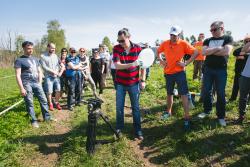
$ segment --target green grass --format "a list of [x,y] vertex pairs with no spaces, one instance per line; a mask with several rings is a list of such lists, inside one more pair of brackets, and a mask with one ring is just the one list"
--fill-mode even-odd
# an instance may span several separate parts
[[[246,122],[243,126],[233,125],[232,122],[237,116],[238,101],[226,105],[228,126],[223,128],[219,126],[216,119],[215,108],[210,118],[202,121],[197,118],[197,114],[203,111],[202,104],[198,103],[196,98],[195,108],[190,112],[192,116],[192,131],[185,133],[183,129],[183,110],[181,102],[175,97],[173,109],[173,117],[166,121],[160,121],[160,116],[166,107],[166,97],[165,82],[162,69],[156,65],[151,69],[151,75],[147,84],[146,90],[142,92],[140,99],[141,108],[149,112],[142,112],[142,125],[145,139],[139,146],[149,148],[145,155],[151,163],[156,165],[176,167],[183,166],[250,166],[250,124]],[[29,125],[28,118],[25,111],[23,104],[0,118],[0,166],[28,166],[24,163],[23,159],[31,157],[39,153],[45,155],[49,152],[55,151],[59,155],[59,159],[54,166],[137,166],[141,166],[141,162],[130,147],[129,144],[132,138],[133,124],[126,118],[124,137],[122,140],[114,142],[113,135],[106,125],[103,121],[98,121],[98,127],[97,138],[100,140],[108,140],[113,142],[107,144],[98,146],[94,156],[88,156],[85,150],[87,117],[87,110],[85,106],[79,108],[73,113],[69,124],[72,130],[65,134],[57,135],[47,135],[48,132],[53,132],[53,127],[48,124],[42,124],[38,131],[33,130]],[[104,95],[105,102],[103,105],[103,110],[110,118],[111,123],[115,126],[115,95],[113,89],[106,89]],[[228,75],[226,90],[227,100],[231,93],[234,73],[234,58],[231,56],[229,60]],[[188,81],[190,90],[196,92],[200,92],[200,82],[192,80],[192,65],[190,65],[187,70]],[[14,101],[20,96],[14,80],[6,86],[6,90],[17,90],[10,93],[8,98],[14,97]],[[53,139],[62,142],[62,145],[57,149],[44,146],[44,141],[48,142]],[[7,103],[0,101],[0,108],[4,108]],[[39,106],[36,101],[36,110],[39,114]],[[250,115],[247,113],[247,119],[250,120]],[[0,92],[1,98],[4,93]],[[1,71],[1,75],[5,73]]]

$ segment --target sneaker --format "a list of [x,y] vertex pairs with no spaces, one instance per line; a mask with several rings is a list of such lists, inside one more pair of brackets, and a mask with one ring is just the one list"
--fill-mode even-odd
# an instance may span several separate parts
[[244,120],[244,116],[239,116],[239,118],[238,119],[234,121],[234,124],[242,125]]
[[161,120],[166,120],[172,115],[168,112],[165,112],[165,110],[161,117]]
[[142,135],[139,135],[137,138],[142,141],[144,138]]
[[69,107],[68,108],[69,111],[73,111],[75,109],[71,106]]
[[58,102],[56,105],[56,107],[58,110],[62,110],[62,108]]
[[189,131],[191,127],[190,126],[190,121],[189,120],[185,120],[184,123],[184,129],[185,131]]
[[36,121],[32,123],[32,127],[37,128],[39,128],[39,125],[37,121]]
[[57,119],[52,117],[50,117],[50,118],[45,121],[57,122]]
[[209,116],[210,115],[204,112],[202,114],[201,112],[198,116],[198,118],[203,119],[204,119],[204,118]]
[[49,109],[50,111],[54,111],[53,103],[50,103],[49,105]]
[[226,122],[225,119],[219,119],[219,124],[224,127],[226,126]]
[[142,132],[143,131],[138,131],[137,136],[137,137],[139,140],[143,140],[144,138]]

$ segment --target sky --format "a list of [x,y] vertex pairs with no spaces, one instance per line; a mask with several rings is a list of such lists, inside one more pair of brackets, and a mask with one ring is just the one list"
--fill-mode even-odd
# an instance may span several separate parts
[[194,34],[197,37],[200,32],[205,33],[206,37],[210,37],[210,25],[213,21],[220,20],[224,21],[225,29],[231,31],[234,39],[239,40],[243,38],[248,33],[250,33],[250,0],[205,0],[207,1],[199,0],[104,0],[26,0],[0,0],[1,5],[0,16],[0,38],[5,38],[8,31],[19,34],[24,36],[26,40],[33,41],[40,40],[47,32],[47,22],[55,19],[60,22],[61,28],[65,30],[66,39],[70,46],[78,48],[82,47],[89,48],[97,47],[105,36],[109,37],[112,43],[116,44],[117,36],[117,32],[124,27],[128,28],[131,34],[131,40],[136,43],[143,42],[147,42],[154,47],[156,39],[164,40],[169,39],[169,31],[172,25],[178,25],[183,29],[184,35],[189,37]]

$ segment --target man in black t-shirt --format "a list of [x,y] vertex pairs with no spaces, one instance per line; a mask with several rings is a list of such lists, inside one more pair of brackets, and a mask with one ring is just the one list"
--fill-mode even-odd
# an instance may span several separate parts
[[229,55],[233,48],[232,44],[233,40],[231,36],[224,35],[224,23],[221,21],[216,21],[211,24],[210,30],[212,34],[212,37],[205,40],[203,44],[203,55],[207,57],[204,63],[204,73],[203,84],[204,82],[203,91],[203,104],[204,112],[198,115],[199,118],[204,118],[209,115],[212,110],[212,90],[213,82],[215,85],[217,95],[216,111],[220,126],[226,126],[225,117],[225,106],[226,102],[225,97],[225,89],[227,78],[227,63]]
[[34,109],[33,98],[33,94],[38,98],[41,108],[42,113],[44,120],[48,121],[53,120],[51,121],[56,121],[56,119],[53,119],[48,111],[48,105],[46,97],[44,91],[43,92],[41,81],[42,83],[42,73],[40,65],[38,59],[32,56],[33,50],[33,43],[28,41],[24,41],[22,45],[24,51],[24,55],[23,55],[16,60],[15,63],[14,67],[16,72],[16,78],[20,91],[21,95],[25,98],[24,99],[26,106],[27,111],[31,117],[31,122],[33,127],[37,128],[39,127],[38,123]]
[[[241,49],[242,51],[243,46],[234,50],[233,55],[234,55],[236,59],[235,64],[235,73],[233,87],[231,96],[229,100],[230,101],[235,101],[237,97],[239,90],[239,79],[244,68],[247,60],[248,59],[248,55],[246,54],[242,54]],[[250,42],[250,35],[247,35],[244,39],[244,45]]]

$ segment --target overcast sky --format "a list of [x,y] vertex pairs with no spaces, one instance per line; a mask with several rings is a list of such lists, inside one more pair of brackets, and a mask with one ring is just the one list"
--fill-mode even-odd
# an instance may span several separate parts
[[201,31],[208,37],[210,36],[209,27],[212,22],[216,20],[220,20],[224,21],[226,30],[232,31],[232,35],[235,40],[241,39],[248,33],[250,33],[250,0],[209,0],[205,1],[201,0],[190,0],[186,1],[182,0],[110,0],[41,0],[1,0],[0,21],[1,19],[0,30],[0,37],[6,36],[7,29],[22,35],[28,40],[33,41],[41,38],[46,32],[46,24],[49,20],[56,19],[60,22],[62,27],[65,31],[67,43],[77,48],[82,47],[90,48],[98,46],[101,42],[104,36],[108,36],[112,42],[116,42],[118,30],[124,27],[128,28],[132,35],[131,40],[135,42],[147,42],[153,45],[157,38],[164,40],[169,38],[169,30],[172,25],[178,25],[182,27],[185,36],[190,37],[193,33],[196,37]]

